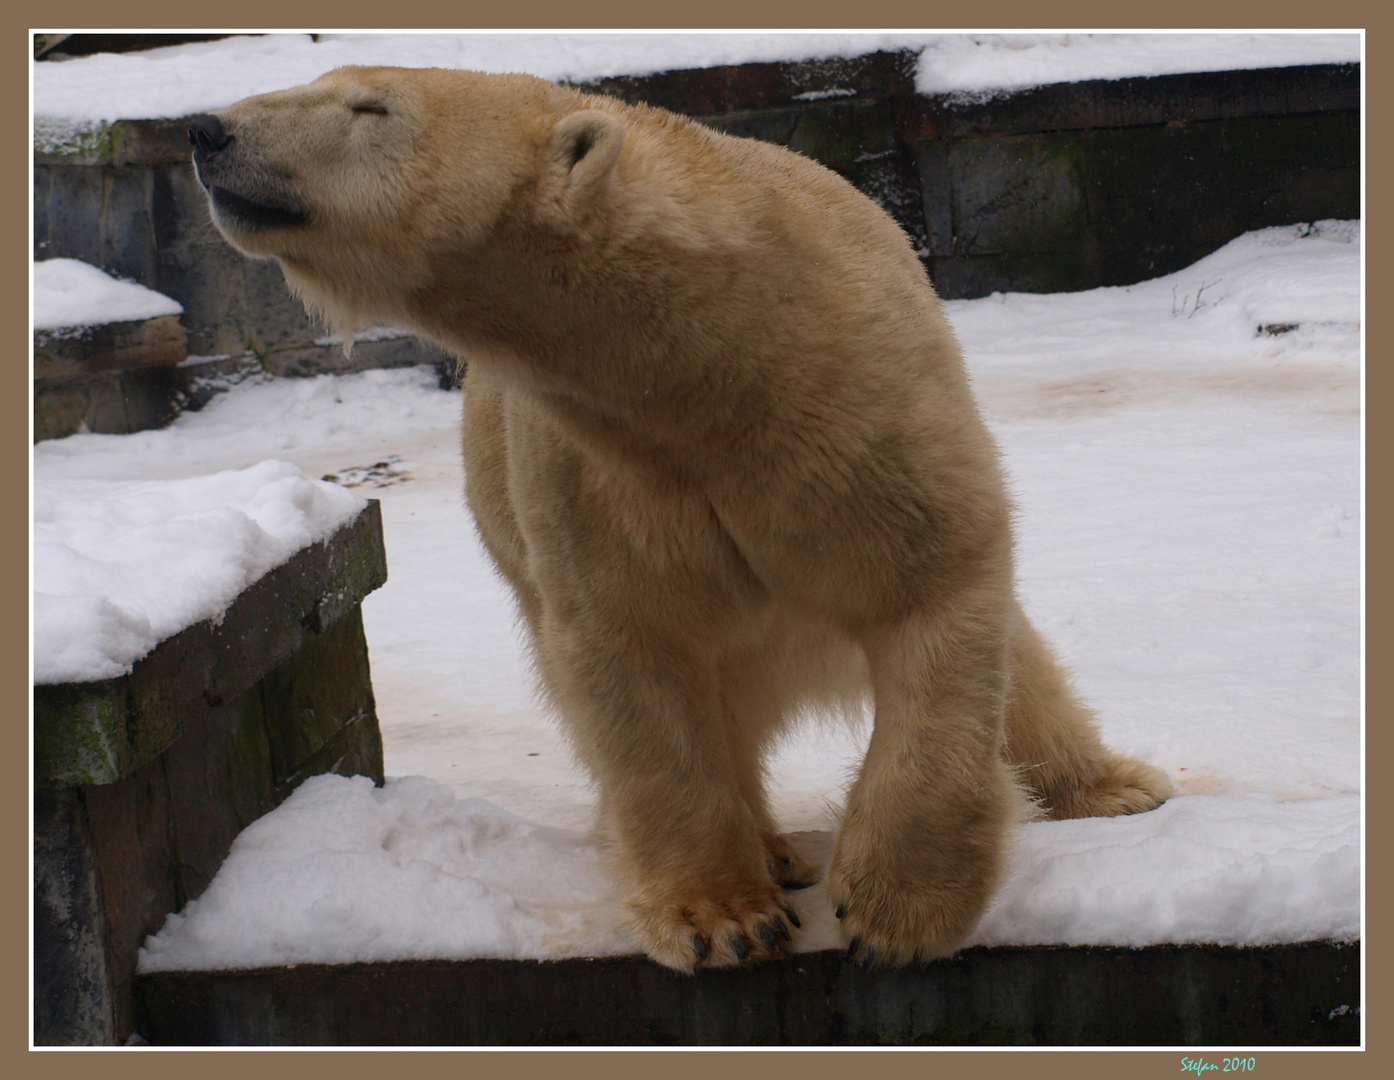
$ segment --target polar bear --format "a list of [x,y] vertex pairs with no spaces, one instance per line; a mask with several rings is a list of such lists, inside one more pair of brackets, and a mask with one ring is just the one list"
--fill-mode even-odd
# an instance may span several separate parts
[[871,695],[875,727],[840,823],[826,884],[851,952],[872,963],[902,963],[950,954],[972,931],[1001,876],[1011,827],[1034,812],[1058,818],[1148,811],[1171,791],[1161,771],[1111,751],[1014,596],[1011,511],[997,451],[974,402],[954,334],[904,233],[872,202],[826,168],[777,146],[727,136],[656,108],[634,107],[523,76],[363,67],[338,69],[306,86],[251,98],[193,122],[194,162],[218,229],[245,255],[275,259],[306,304],[346,335],[367,321],[408,326],[467,360],[463,440],[467,500],[486,548],[515,593],[545,691],[598,787],[598,817],[637,943],[656,961],[679,971],[753,963],[786,952],[800,919],[790,893],[815,875],[780,833],[767,804],[761,764],[776,737],[802,708]]

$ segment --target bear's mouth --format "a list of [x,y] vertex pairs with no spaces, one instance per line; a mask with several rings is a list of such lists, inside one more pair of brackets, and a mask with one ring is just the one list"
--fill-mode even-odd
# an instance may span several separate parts
[[278,204],[257,202],[217,185],[210,185],[209,194],[216,211],[232,225],[249,231],[300,226],[308,223],[309,215],[301,209]]

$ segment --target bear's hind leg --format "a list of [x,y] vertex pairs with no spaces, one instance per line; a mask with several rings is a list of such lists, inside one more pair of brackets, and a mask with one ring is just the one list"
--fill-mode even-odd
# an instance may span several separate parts
[[1047,818],[1058,819],[1138,813],[1156,808],[1172,794],[1172,785],[1160,770],[1144,762],[1114,752],[1101,741],[1093,712],[1079,700],[1055,656],[1017,605],[1011,648],[1012,681],[1007,703],[1005,752],[1008,760]]

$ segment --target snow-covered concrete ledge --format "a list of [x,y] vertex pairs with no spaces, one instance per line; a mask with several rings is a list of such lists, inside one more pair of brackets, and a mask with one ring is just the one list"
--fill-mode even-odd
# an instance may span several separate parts
[[230,702],[296,652],[308,636],[332,625],[387,579],[378,506],[334,484],[308,479],[296,467],[272,461],[246,469],[174,481],[53,480],[36,482],[34,520],[35,781],[52,787],[115,783],[151,761],[177,738],[198,703]]
[[237,833],[285,800],[305,779],[328,771],[383,782],[382,749],[361,615],[361,600],[387,579],[379,504],[272,460],[246,469],[170,481],[38,480],[35,485],[34,595],[34,693],[35,1041],[43,1045],[124,1042],[133,1025],[131,986],[138,946],[169,914],[196,899],[213,879]]
[[97,267],[76,259],[56,258],[32,263],[34,441],[64,436],[82,430],[121,434],[160,425],[174,416],[180,395],[180,380],[174,369],[186,360],[186,336],[180,318],[184,309],[177,301],[136,282],[115,278]]

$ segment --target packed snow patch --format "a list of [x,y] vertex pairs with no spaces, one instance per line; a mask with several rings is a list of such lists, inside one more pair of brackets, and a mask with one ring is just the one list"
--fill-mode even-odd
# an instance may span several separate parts
[[337,485],[308,479],[296,466],[269,460],[247,469],[182,480],[70,480],[36,477],[34,488],[34,680],[36,684],[86,682],[123,675],[162,641],[199,622],[220,617],[246,587],[308,545],[327,538],[366,507],[365,499]]
[[354,64],[452,68],[532,74],[549,80],[577,82],[728,65],[858,57],[879,51],[909,50],[920,53],[915,84],[920,93],[988,94],[1050,83],[1177,73],[1360,62],[1360,34],[1068,34],[996,35],[885,33],[683,33],[349,34],[243,36],[124,54],[104,54],[33,65],[36,140],[62,143],[65,126],[96,126],[122,119],[179,118],[227,106],[244,97],[306,83],[337,66]]
[[308,779],[279,809],[243,830],[209,889],[149,939],[141,954],[141,971],[193,968],[241,968],[301,963],[528,956],[614,955],[632,951],[617,923],[616,893],[593,841],[581,833],[535,825],[480,799],[458,800],[449,787],[422,777],[403,778],[377,790],[368,778],[325,776]]
[[152,319],[157,317],[182,314],[183,308],[177,301],[135,282],[116,279],[99,268],[75,259],[60,258],[34,262],[32,267],[33,289],[33,326],[35,330],[55,330]]

